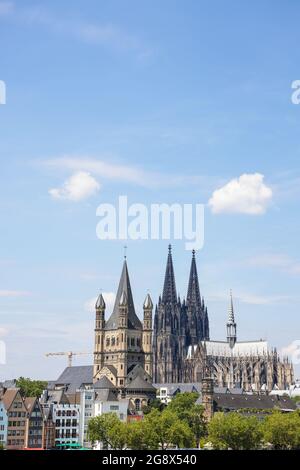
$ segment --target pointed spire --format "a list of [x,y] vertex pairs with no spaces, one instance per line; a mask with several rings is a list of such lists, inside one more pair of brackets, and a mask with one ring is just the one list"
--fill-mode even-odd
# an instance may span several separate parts
[[100,293],[96,302],[95,308],[98,309],[105,309],[106,307],[106,306],[102,293]]
[[237,337],[236,330],[236,325],[234,315],[232,292],[230,289],[230,299],[229,312],[227,326],[227,340],[231,348],[233,348],[236,342]]
[[142,329],[142,325],[140,321],[135,312],[135,310],[132,293],[128,271],[127,262],[125,258],[123,265],[121,276],[115,301],[113,312],[110,317],[106,324],[106,330],[117,329],[118,325],[119,309],[120,304],[124,302],[126,295],[126,300],[128,308],[128,329]]
[[228,324],[235,324],[234,311],[233,304],[233,300],[232,291],[230,288],[230,302],[228,316]]
[[201,307],[201,298],[199,284],[197,269],[195,255],[195,250],[193,250],[192,253],[192,258],[190,272],[188,287],[187,298],[187,305],[193,305]]
[[176,287],[175,280],[173,265],[171,249],[171,245],[169,245],[168,250],[169,250],[168,254],[166,270],[164,284],[163,292],[162,301],[164,304],[169,303],[175,304],[177,301]]
[[150,294],[148,293],[145,299],[143,306],[144,309],[151,309],[153,308],[153,304]]

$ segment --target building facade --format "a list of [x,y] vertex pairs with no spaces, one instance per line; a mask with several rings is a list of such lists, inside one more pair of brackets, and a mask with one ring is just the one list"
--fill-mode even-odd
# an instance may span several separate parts
[[7,416],[7,437],[6,450],[18,450],[23,449],[26,445],[27,434],[28,428],[27,409],[24,401],[19,390],[20,389],[7,389],[3,396],[2,400],[6,410]]
[[6,409],[2,400],[0,402],[0,447],[6,448],[7,438],[7,428],[8,422]]
[[33,449],[31,448],[39,449],[43,448],[43,435],[44,419],[42,409],[39,403],[38,398],[33,397],[29,397],[24,399],[25,404],[27,411],[27,416],[28,422],[26,440],[25,447]]
[[237,326],[234,313],[232,295],[231,293],[228,320],[226,326],[227,339],[223,341],[210,341],[208,312],[203,297],[201,297],[195,257],[195,252],[193,252],[186,300],[181,301],[177,295],[171,248],[170,246],[168,256],[162,297],[160,297],[155,311],[153,341],[153,379],[157,383],[201,382],[207,374],[207,368],[214,382],[215,386],[232,388],[239,387],[249,391],[271,390],[275,388],[286,389],[293,383],[293,367],[288,358],[280,359],[276,349],[270,350],[266,341],[261,340],[238,342],[237,337]]

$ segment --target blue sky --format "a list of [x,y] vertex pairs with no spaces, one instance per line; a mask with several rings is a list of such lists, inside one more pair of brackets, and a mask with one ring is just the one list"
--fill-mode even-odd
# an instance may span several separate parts
[[[291,83],[299,78],[299,1],[261,1],[158,1],[40,1],[0,1],[0,80],[6,81],[7,105],[0,105],[0,155],[1,163],[0,208],[0,334],[7,347],[7,365],[0,365],[0,379],[22,375],[50,379],[56,378],[67,362],[64,358],[45,358],[44,353],[50,351],[92,351],[94,314],[89,307],[101,289],[111,299],[121,272],[124,241],[99,241],[96,236],[96,207],[103,202],[115,203],[121,194],[127,194],[129,202],[152,203],[205,203],[205,243],[197,258],[201,289],[208,305],[212,339],[224,339],[230,287],[234,294],[238,335],[241,340],[267,338],[271,346],[292,350],[292,342],[299,339],[300,271],[299,238],[300,164],[300,106],[291,103]],[[128,241],[127,255],[136,308],[139,314],[148,288],[155,302],[162,288],[168,241]],[[191,255],[185,249],[183,241],[174,241],[173,252],[178,292],[185,296]],[[87,177],[83,192],[74,200],[72,179],[79,171]],[[76,358],[75,364],[90,363],[91,357]]]

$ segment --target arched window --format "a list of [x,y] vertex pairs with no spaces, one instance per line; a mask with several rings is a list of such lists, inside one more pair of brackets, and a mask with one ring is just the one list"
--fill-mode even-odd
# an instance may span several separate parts
[[106,346],[109,346],[110,344],[110,339],[108,336],[106,339]]
[[115,337],[112,337],[111,340],[111,346],[115,346]]

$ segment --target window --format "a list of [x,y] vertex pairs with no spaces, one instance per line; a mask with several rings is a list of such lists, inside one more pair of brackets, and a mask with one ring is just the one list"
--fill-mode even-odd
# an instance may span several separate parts
[[135,338],[133,338],[135,337],[131,338],[131,346],[135,346]]

